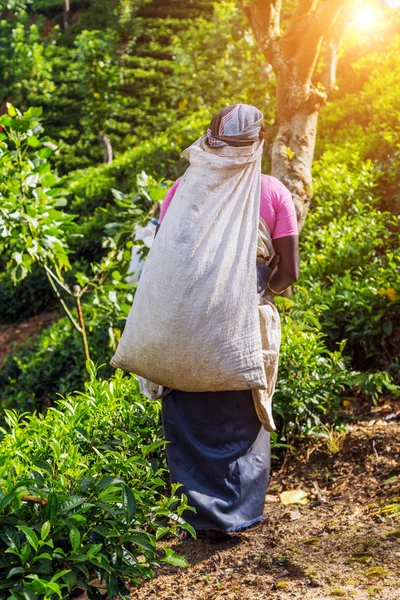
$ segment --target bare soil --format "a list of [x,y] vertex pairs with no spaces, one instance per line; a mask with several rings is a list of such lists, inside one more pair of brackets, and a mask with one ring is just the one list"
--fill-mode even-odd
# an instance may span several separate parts
[[14,344],[21,344],[31,337],[37,335],[42,328],[48,326],[57,319],[59,315],[54,311],[46,311],[34,316],[23,322],[16,324],[0,326],[0,369],[3,365],[6,355],[12,352],[12,348]]
[[[241,534],[239,544],[210,545],[201,540],[164,542],[187,559],[190,565],[186,570],[165,564],[157,569],[155,579],[132,589],[132,600],[325,600],[339,598],[361,600],[373,598],[381,600],[400,600],[400,402],[383,398],[376,407],[359,401],[354,407],[349,400],[342,416],[347,425],[347,434],[332,432],[327,439],[301,446],[287,454],[283,464],[276,463],[265,505],[265,520],[261,528],[251,533]],[[308,505],[295,504],[286,506],[280,502],[279,492],[293,489],[300,489],[308,493]]]

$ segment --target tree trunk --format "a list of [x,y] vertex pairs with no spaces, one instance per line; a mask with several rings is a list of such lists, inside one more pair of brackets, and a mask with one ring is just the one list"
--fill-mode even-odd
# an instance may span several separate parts
[[280,123],[278,134],[274,142],[272,152],[272,175],[277,178],[291,190],[298,219],[299,229],[301,230],[305,221],[312,194],[312,183],[311,168],[313,159],[317,128],[318,112],[316,111],[310,114],[303,112],[295,114],[290,120]]
[[336,83],[336,76],[337,68],[339,57],[339,50],[340,46],[337,45],[334,40],[331,40],[327,46],[325,50],[324,63],[325,61],[325,68],[321,76],[321,83],[324,87],[329,97],[335,89]]
[[277,79],[277,111],[279,123],[279,130],[272,149],[272,175],[276,177],[290,189],[295,204],[300,232],[306,218],[312,194],[312,179],[311,170],[315,146],[319,111],[326,98],[325,94],[319,91],[311,84],[301,85],[295,73],[286,68],[283,72],[279,73]]
[[70,12],[70,0],[63,0],[63,26],[64,30],[67,30],[69,26]]
[[244,11],[248,18],[256,39],[266,59],[272,66],[275,72],[277,81],[277,113],[279,128],[272,152],[272,174],[284,183],[292,193],[297,213],[300,232],[303,226],[311,199],[312,189],[311,169],[313,160],[319,111],[326,100],[327,94],[313,85],[312,81],[323,44],[331,42],[331,53],[326,55],[328,62],[328,88],[334,87],[337,62],[337,52],[340,46],[345,24],[344,8],[351,4],[351,0],[298,0],[285,33],[281,29],[281,16],[282,0],[245,0],[242,5]]
[[98,136],[99,141],[103,145],[104,149],[104,162],[105,164],[109,164],[112,162],[113,158],[113,152],[111,143],[109,139],[103,132],[99,131]]

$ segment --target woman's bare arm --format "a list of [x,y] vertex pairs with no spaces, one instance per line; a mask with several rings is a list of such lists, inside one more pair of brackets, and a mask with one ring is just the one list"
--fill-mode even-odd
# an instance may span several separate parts
[[268,285],[266,291],[266,295],[272,292],[278,294],[297,281],[299,277],[299,239],[297,235],[295,236],[285,236],[272,241],[277,257],[270,262],[270,267],[278,266],[268,280]]
[[[298,280],[299,276],[299,257],[298,236],[287,236],[273,240],[273,244],[276,255],[265,268],[266,272],[265,282],[269,282],[265,292],[268,296],[272,291],[279,294],[288,287]],[[157,225],[155,235],[156,235],[161,225]],[[275,265],[277,266],[274,272]]]

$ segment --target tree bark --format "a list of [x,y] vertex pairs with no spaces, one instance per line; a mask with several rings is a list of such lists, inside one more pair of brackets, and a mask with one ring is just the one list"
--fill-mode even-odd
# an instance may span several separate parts
[[324,57],[323,59],[324,65],[320,78],[321,83],[326,91],[328,97],[333,93],[336,87],[336,78],[339,55],[339,51],[344,37],[346,23],[349,15],[347,10],[343,9],[340,14],[334,25],[328,33],[325,40]]
[[112,146],[110,140],[103,132],[99,131],[98,134],[98,138],[101,144],[103,145],[104,149],[104,162],[105,164],[109,164],[112,162],[113,158],[113,153]]
[[69,26],[70,14],[70,0],[63,0],[63,26],[64,30],[67,30]]
[[[281,0],[251,0],[243,9],[248,18],[256,39],[262,50],[266,59],[273,67],[276,75],[277,113],[279,128],[272,150],[272,174],[282,181],[292,193],[297,213],[300,232],[306,218],[312,194],[312,179],[311,170],[315,146],[319,111],[327,96],[323,87],[313,85],[312,79],[325,36],[333,31],[343,8],[351,0],[299,0],[286,31],[282,36],[280,29],[280,20]],[[337,51],[341,41],[341,36],[334,35],[334,46]],[[332,64],[331,79],[336,70],[336,64]],[[332,60],[337,58],[334,54]]]
[[317,128],[318,114],[317,109],[310,113],[305,109],[280,122],[278,133],[272,148],[272,175],[276,177],[291,191],[296,210],[300,232],[304,224],[312,196],[312,181],[311,170],[313,159]]

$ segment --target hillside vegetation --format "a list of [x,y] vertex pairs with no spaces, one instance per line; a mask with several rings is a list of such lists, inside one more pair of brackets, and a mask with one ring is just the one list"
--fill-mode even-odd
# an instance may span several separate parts
[[[263,170],[268,173],[270,147],[276,131],[274,77],[254,41],[245,17],[235,2],[200,0],[72,0],[66,27],[61,0],[11,1],[1,1],[0,99],[0,328],[13,327],[45,311],[53,311],[52,323],[9,353],[0,369],[1,430],[0,485],[0,596],[14,600],[64,597],[78,587],[87,589],[90,597],[97,598],[96,578],[105,579],[109,596],[129,596],[125,581],[151,577],[159,560],[181,567],[187,562],[168,547],[160,553],[155,542],[175,532],[187,500],[169,487],[159,423],[159,401],[149,402],[139,394],[134,376],[113,372],[109,364],[134,297],[136,284],[125,282],[136,227],[149,221],[152,204],[163,198],[169,185],[187,166],[179,153],[204,132],[213,114],[227,103],[246,102],[263,110],[268,132]],[[398,395],[400,326],[399,170],[400,166],[400,13],[394,10],[380,27],[366,35],[347,33],[340,56],[337,87],[321,114],[313,173],[314,197],[301,238],[301,277],[290,298],[277,298],[284,328],[279,379],[273,405],[279,428],[273,436],[275,451],[302,438],[318,438],[340,429],[340,412],[345,402],[377,404],[382,395],[388,398]]]

